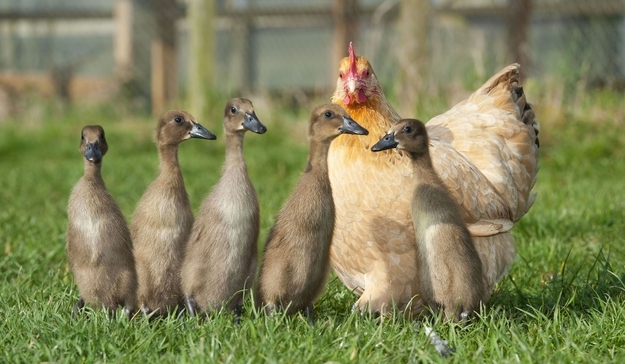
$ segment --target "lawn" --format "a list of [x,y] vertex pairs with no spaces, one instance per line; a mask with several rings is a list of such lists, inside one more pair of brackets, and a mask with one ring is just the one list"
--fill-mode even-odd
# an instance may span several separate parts
[[[570,110],[567,105],[554,111],[547,102],[536,105],[542,129],[537,203],[512,231],[517,241],[518,257],[508,276],[499,283],[485,311],[467,326],[437,323],[434,328],[457,350],[450,359],[442,359],[428,343],[421,324],[397,316],[381,319],[350,313],[355,296],[333,277],[316,306],[318,323],[311,328],[303,316],[286,317],[257,315],[248,302],[240,327],[233,326],[230,313],[204,322],[188,318],[169,318],[149,323],[139,316],[130,322],[122,317],[110,318],[101,311],[90,311],[85,319],[72,321],[70,312],[78,297],[65,253],[66,203],[72,187],[82,174],[82,163],[78,148],[81,126],[100,123],[105,129],[110,148],[103,165],[104,180],[127,218],[157,170],[157,156],[152,137],[155,120],[106,107],[90,106],[63,111],[45,106],[28,116],[0,122],[0,317],[0,362],[374,362],[613,362],[625,361],[625,154],[625,115],[622,94],[591,94]],[[265,107],[256,111],[269,130],[265,135],[247,134],[245,152],[250,173],[260,199],[262,215],[261,243],[265,238],[274,217],[304,168],[307,154],[304,134],[308,111],[270,111]],[[223,156],[223,137],[216,141],[190,140],[180,146],[180,159],[188,192],[195,210],[219,177]],[[212,110],[213,119],[199,122],[221,137],[221,106]]]

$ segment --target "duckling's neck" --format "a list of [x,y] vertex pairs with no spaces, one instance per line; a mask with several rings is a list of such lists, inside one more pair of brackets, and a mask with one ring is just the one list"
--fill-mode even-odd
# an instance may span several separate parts
[[180,166],[178,160],[178,145],[159,145],[159,174],[172,174],[181,175]]
[[224,169],[234,167],[238,167],[242,166],[245,167],[245,162],[243,152],[243,141],[244,133],[239,133],[225,132],[225,149],[226,147],[225,156],[225,160]]
[[429,183],[442,184],[442,182],[436,173],[431,160],[429,153],[417,153],[404,151],[409,154],[413,166],[415,171],[415,178],[418,182],[423,183]]
[[84,162],[84,178],[99,184],[104,185],[104,183],[101,174],[101,162],[97,163],[91,162],[85,159]]
[[322,142],[311,140],[309,150],[309,155],[308,164],[305,172],[312,172],[318,175],[323,175],[328,176],[328,153],[330,145],[330,142]]

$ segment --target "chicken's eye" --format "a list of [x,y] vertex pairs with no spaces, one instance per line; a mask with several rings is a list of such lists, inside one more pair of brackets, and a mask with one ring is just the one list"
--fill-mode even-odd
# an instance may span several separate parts
[[230,109],[230,112],[233,114],[235,114],[237,111],[236,107],[232,106]]
[[184,118],[180,117],[175,117],[174,121],[178,124],[180,124],[184,122]]
[[368,69],[366,72],[366,76],[370,76],[370,72]]
[[340,72],[339,76],[342,80],[343,77],[343,74],[341,73]]
[[402,131],[403,133],[407,133],[408,134],[412,132],[412,130],[413,130],[411,126],[405,126]]
[[335,115],[330,111],[326,111],[324,114],[325,117],[329,119],[333,117]]

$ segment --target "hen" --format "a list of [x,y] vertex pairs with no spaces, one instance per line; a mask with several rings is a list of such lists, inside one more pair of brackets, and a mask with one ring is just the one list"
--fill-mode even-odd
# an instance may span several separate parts
[[[329,173],[336,205],[336,220],[331,252],[331,264],[340,280],[360,297],[354,307],[384,313],[393,305],[417,310],[422,307],[417,276],[417,252],[410,210],[412,184],[412,170],[408,156],[396,151],[373,153],[368,149],[395,123],[401,119],[386,99],[373,69],[366,58],[355,55],[350,43],[349,56],[340,61],[337,86],[331,101],[343,106],[356,121],[370,131],[369,135],[360,138],[338,137],[332,144],[329,155]],[[515,258],[515,241],[509,231],[534,203],[535,195],[532,191],[538,170],[538,140],[539,124],[519,83],[519,64],[512,64],[497,73],[467,99],[429,121],[426,126],[430,139],[430,151],[435,169],[461,208],[463,217],[472,235],[483,266],[483,277],[488,293],[506,273]]]

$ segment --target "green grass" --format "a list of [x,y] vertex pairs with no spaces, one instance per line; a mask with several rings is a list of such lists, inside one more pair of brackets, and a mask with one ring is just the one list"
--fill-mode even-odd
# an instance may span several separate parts
[[[105,127],[110,148],[104,161],[103,174],[108,187],[128,218],[147,185],[156,176],[157,158],[152,138],[154,119],[130,116],[104,108],[83,108],[62,113],[44,109],[40,120],[14,119],[0,125],[0,339],[0,362],[368,362],[579,362],[619,362],[625,360],[625,212],[625,127],[621,103],[606,102],[599,111],[582,105],[574,115],[561,114],[556,118],[542,119],[541,169],[536,189],[539,194],[535,206],[514,229],[519,256],[508,276],[499,284],[485,311],[467,327],[438,323],[435,328],[457,351],[451,359],[441,359],[428,343],[421,325],[397,316],[384,319],[365,317],[349,312],[356,297],[333,278],[316,306],[317,324],[311,328],[300,314],[293,317],[255,315],[249,303],[240,327],[234,326],[228,313],[207,321],[169,318],[149,323],[139,317],[130,322],[121,317],[112,319],[100,311],[90,311],[85,319],[73,322],[70,315],[78,294],[65,258],[66,203],[72,187],[83,172],[78,147],[81,126],[98,123]],[[304,133],[307,113],[285,112],[257,113],[270,129],[266,135],[247,134],[245,152],[252,179],[258,192],[262,210],[262,241],[305,164],[306,152]],[[223,157],[223,139],[214,142],[191,140],[180,147],[180,159],[189,194],[195,209],[218,178]],[[214,120],[202,123],[221,136],[220,109],[213,111]],[[545,107],[537,111],[539,116],[551,114]]]

